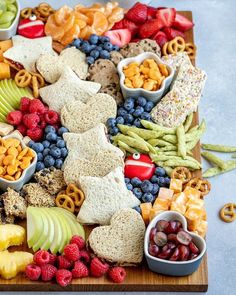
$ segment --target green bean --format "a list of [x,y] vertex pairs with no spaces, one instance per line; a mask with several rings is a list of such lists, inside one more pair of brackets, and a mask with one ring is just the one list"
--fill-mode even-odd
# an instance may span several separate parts
[[128,131],[127,134],[132,137],[141,142],[142,141],[146,146],[149,150],[150,152],[155,153],[156,153],[156,151],[152,145],[151,145],[141,137],[137,134],[131,131]]
[[163,146],[171,146],[172,144],[164,140],[159,139],[155,138],[151,139],[150,140],[149,138],[148,143],[155,147],[156,146],[162,147]]
[[123,149],[132,154],[135,153],[137,153],[137,150],[134,149],[125,143],[119,140],[118,139],[118,143],[117,141],[119,147]]
[[188,115],[184,123],[184,128],[185,132],[189,132],[188,131],[192,123],[193,119],[193,113],[192,113]]
[[[196,125],[190,129],[187,133],[190,137],[191,135],[191,134],[195,132],[195,130],[196,132],[199,127],[199,125]],[[189,140],[188,139],[188,141],[189,141]]]
[[236,147],[232,146],[220,145],[207,144],[203,144],[200,146],[204,149],[213,151],[222,152],[227,152],[225,153],[232,152],[236,152]]
[[236,154],[234,154],[233,153],[232,158],[236,158]]
[[222,169],[226,169],[226,162],[221,159],[213,154],[209,152],[205,151],[206,152],[202,152],[201,154],[206,160]]
[[177,151],[177,147],[172,145],[173,146],[169,146],[161,147],[160,150],[163,151]]
[[191,141],[187,143],[187,151],[192,150],[196,145],[200,139],[202,135],[205,131],[206,129],[206,125],[205,120],[203,120],[200,125],[197,131],[196,137]]
[[175,130],[174,128],[170,128],[164,127],[159,125],[146,120],[141,120],[141,123],[145,128],[157,131],[160,131],[166,134],[175,134]]
[[218,167],[213,167],[208,169],[203,173],[203,177],[207,178],[222,174],[232,170],[236,169],[236,161],[234,160],[230,160],[226,162],[226,167],[225,169],[221,169]]
[[177,144],[177,136],[176,135],[172,135],[169,134],[165,135],[161,138],[164,140],[168,142],[173,144]]
[[177,129],[177,131],[176,131],[178,143],[177,144],[178,151],[178,155],[182,157],[183,158],[185,158],[187,153],[186,147],[185,136],[185,132],[183,124],[181,124]]
[[148,130],[140,128],[128,126],[126,125],[119,124],[117,125],[119,129],[123,134],[127,134],[128,131],[131,131],[137,134],[142,138],[146,140],[160,137],[164,134],[161,132],[150,130]]
[[194,169],[195,170],[197,170],[201,168],[201,166],[194,162],[189,160],[185,160],[181,159],[183,160],[169,160],[165,162],[164,163],[165,166],[175,167],[182,166]]
[[142,141],[136,139],[132,137],[121,134],[119,134],[117,135],[112,137],[113,142],[114,141],[118,141],[119,140],[136,149],[140,149],[146,152],[149,152],[149,149],[146,144]]

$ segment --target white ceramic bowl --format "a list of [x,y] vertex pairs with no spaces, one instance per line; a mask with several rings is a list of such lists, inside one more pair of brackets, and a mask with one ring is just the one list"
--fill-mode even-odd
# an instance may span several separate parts
[[125,99],[129,97],[136,97],[143,96],[148,99],[155,103],[157,103],[164,95],[168,90],[173,79],[174,75],[174,69],[168,65],[166,64],[167,67],[169,72],[169,76],[164,79],[162,83],[161,88],[156,91],[149,91],[142,88],[130,88],[126,87],[124,83],[125,79],[125,76],[123,72],[123,67],[128,65],[129,64],[134,62],[141,63],[146,59],[154,59],[157,63],[158,64],[165,64],[157,55],[151,52],[145,52],[140,54],[135,57],[130,58],[126,58],[119,62],[118,67],[117,67],[120,78],[120,84],[122,92],[123,95]]
[[[175,276],[184,276],[189,275],[197,270],[206,251],[206,243],[204,239],[196,234],[187,230],[187,222],[184,216],[178,212],[172,211],[166,211],[156,216],[148,225],[145,235],[144,246],[144,251],[147,262],[150,269],[155,272],[166,275]],[[195,259],[186,261],[172,261],[160,259],[153,256],[149,254],[148,250],[149,240],[150,231],[156,224],[159,220],[165,220],[169,221],[172,220],[178,220],[183,224],[183,229],[189,233],[192,237],[193,241],[199,249],[200,253]]]
[[9,28],[5,29],[0,29],[0,40],[5,40],[9,39],[16,34],[18,24],[20,16],[20,1],[18,0],[16,0],[17,8],[18,8],[16,16],[13,22]]
[[[33,151],[35,155],[33,162],[31,163],[29,167],[24,170],[21,176],[18,180],[14,181],[10,181],[3,178],[0,178],[0,189],[4,191],[6,191],[8,187],[9,187],[17,191],[19,191],[23,186],[26,183],[30,180],[34,173],[36,168],[37,160],[37,154]],[[24,149],[26,146],[25,144],[19,136],[15,135],[8,135],[2,138],[5,138],[3,139],[10,138],[15,138],[21,141],[21,145]]]

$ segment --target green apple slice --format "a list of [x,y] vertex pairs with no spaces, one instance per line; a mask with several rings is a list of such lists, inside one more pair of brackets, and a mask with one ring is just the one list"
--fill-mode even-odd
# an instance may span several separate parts
[[15,98],[12,95],[11,91],[10,91],[5,87],[4,80],[3,80],[1,81],[0,82],[0,93],[1,95],[9,105],[11,105],[12,108],[15,108],[16,106]]
[[44,212],[43,208],[37,208],[38,212],[36,213],[41,216],[43,220],[43,230],[42,234],[38,240],[33,246],[32,248],[34,252],[35,252],[40,249],[43,244],[44,244],[46,239],[48,238],[49,234],[49,223],[47,217],[44,213]]
[[54,223],[50,215],[47,211],[46,208],[42,208],[44,216],[45,216],[46,219],[47,217],[49,228],[48,235],[46,240],[44,242],[40,248],[43,250],[49,250],[50,247],[53,241],[55,233],[54,227]]
[[0,89],[0,101],[5,107],[8,111],[8,112],[13,110],[14,109],[12,105],[8,103],[4,97],[3,95],[2,97],[2,93]]
[[1,113],[6,116],[9,112],[9,110],[1,100],[0,101],[0,105]]
[[24,87],[26,88],[19,88],[20,94],[21,92],[21,97],[33,98],[33,95],[31,89],[28,87]]
[[5,79],[1,81],[1,88],[2,90],[5,94],[5,96],[8,102],[12,104],[11,105],[16,109],[19,104],[19,100],[20,100],[19,96],[15,95],[14,91],[13,90],[9,85],[11,80]]
[[6,117],[0,113],[0,122],[1,122],[5,123],[6,121]]
[[38,213],[38,208],[30,207],[28,207],[27,210],[27,242],[30,249],[39,239],[43,233],[44,227],[43,218],[42,220],[42,215]]

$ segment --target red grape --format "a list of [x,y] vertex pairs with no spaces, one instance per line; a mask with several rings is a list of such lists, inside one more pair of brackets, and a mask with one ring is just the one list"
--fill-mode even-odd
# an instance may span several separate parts
[[168,258],[171,254],[171,249],[168,249],[164,251],[162,250],[163,251],[159,254],[158,255],[157,257],[161,259],[168,259]]
[[172,242],[168,242],[167,244],[170,250],[171,249],[172,250],[176,248],[176,244]]
[[154,236],[156,235],[157,231],[158,230],[154,227],[153,227],[150,232],[150,241],[154,241]]
[[169,234],[173,233],[177,233],[179,226],[177,222],[175,221],[170,221],[168,226],[165,230],[165,233]]
[[180,261],[184,261],[188,260],[188,259],[190,252],[189,248],[188,247],[184,245],[180,245],[179,248],[179,259]]
[[169,260],[172,261],[177,261],[179,258],[179,248],[176,248],[173,254],[172,255]]
[[162,246],[164,246],[167,242],[167,235],[165,233],[161,232],[157,232],[155,236],[154,235],[154,240],[155,244],[161,247]]
[[164,232],[167,227],[168,227],[169,223],[168,221],[164,220],[159,220],[156,225],[157,231]]
[[200,251],[199,250],[197,246],[192,242],[190,242],[189,247],[191,252],[195,254],[199,254]]
[[167,238],[168,240],[168,242],[173,242],[177,244],[179,243],[177,239],[177,235],[175,234],[168,234]]
[[176,222],[177,229],[180,230],[178,229],[182,228],[182,223],[178,220],[174,220],[174,222]]
[[155,256],[157,256],[159,254],[160,250],[158,246],[154,244],[149,244],[149,249],[148,250],[150,255]]
[[177,239],[179,242],[180,243],[184,245],[188,246],[192,239],[192,238],[187,232],[182,230],[183,231],[179,231],[177,234]]
[[191,253],[189,257],[189,260],[191,260],[195,259],[198,255],[198,254]]

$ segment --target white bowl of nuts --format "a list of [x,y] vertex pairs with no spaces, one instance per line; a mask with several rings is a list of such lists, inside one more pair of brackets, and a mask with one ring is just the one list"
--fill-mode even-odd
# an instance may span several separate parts
[[120,84],[122,92],[124,98],[131,97],[136,97],[143,96],[148,99],[156,103],[159,101],[168,90],[173,79],[174,75],[174,69],[168,65],[163,62],[156,54],[149,52],[144,52],[135,57],[123,59],[118,65],[118,71],[120,78]]

